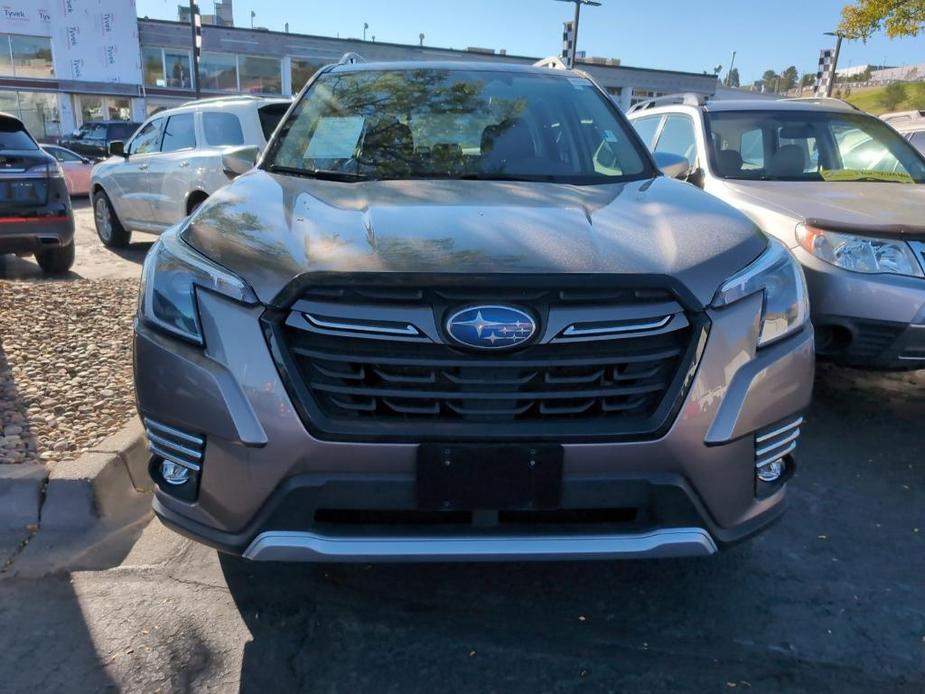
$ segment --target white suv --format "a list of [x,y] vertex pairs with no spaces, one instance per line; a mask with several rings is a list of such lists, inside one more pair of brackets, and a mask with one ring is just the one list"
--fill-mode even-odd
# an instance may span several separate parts
[[129,242],[132,230],[160,233],[188,215],[214,192],[229,182],[233,173],[226,170],[222,160],[232,149],[244,147],[256,148],[250,157],[264,148],[271,134],[291,103],[290,99],[267,99],[248,96],[229,96],[198,100],[151,116],[135,133],[128,143],[115,142],[110,145],[110,158],[93,167],[91,189],[97,233],[107,247],[125,247]]

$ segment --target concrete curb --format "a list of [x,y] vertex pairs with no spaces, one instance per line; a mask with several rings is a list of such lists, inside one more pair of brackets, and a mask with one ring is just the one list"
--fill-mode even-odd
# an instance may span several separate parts
[[22,463],[24,464],[8,464],[0,465],[0,531],[22,530],[38,524],[42,493],[48,474],[47,466],[40,464]]
[[146,446],[144,430],[139,419],[135,417],[122,429],[76,460],[57,463],[50,470],[39,522],[42,529],[57,530],[81,529],[91,526],[100,518],[116,516],[130,508],[141,496],[149,494],[153,486],[147,474],[149,456]]

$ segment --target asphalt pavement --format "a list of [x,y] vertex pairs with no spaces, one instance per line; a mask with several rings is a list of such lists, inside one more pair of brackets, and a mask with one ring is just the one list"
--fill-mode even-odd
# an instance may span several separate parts
[[92,569],[42,576],[40,552],[27,547],[16,565],[21,575],[0,579],[0,688],[7,692],[64,691],[397,691],[658,691],[853,692],[925,690],[925,503],[921,424],[925,410],[924,373],[881,376],[823,366],[798,457],[799,471],[791,484],[789,512],[780,523],[751,542],[709,559],[590,563],[379,565],[258,565],[224,557],[148,521],[108,542],[104,539],[77,562]]

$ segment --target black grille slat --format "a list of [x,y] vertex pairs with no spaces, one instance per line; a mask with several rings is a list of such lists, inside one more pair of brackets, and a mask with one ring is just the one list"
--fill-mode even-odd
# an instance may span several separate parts
[[[568,439],[568,435],[609,437],[656,432],[678,406],[692,365],[704,343],[705,315],[686,313],[672,292],[663,289],[639,290],[592,287],[555,288],[537,287],[445,286],[426,288],[346,286],[311,289],[295,300],[290,311],[266,316],[264,321],[288,385],[306,423],[317,435],[378,440],[439,440],[545,438]],[[448,316],[470,301],[517,305],[535,315],[542,329],[536,342],[508,352],[467,351],[447,341],[443,327]],[[336,303],[325,305],[325,315],[370,321],[407,312],[422,332],[422,339],[407,342],[397,338],[369,339],[364,335],[326,334],[305,328],[298,319],[308,296],[337,296]],[[605,315],[645,321],[648,316],[675,316],[669,325],[651,331],[579,341],[557,341],[554,333],[597,310]]]

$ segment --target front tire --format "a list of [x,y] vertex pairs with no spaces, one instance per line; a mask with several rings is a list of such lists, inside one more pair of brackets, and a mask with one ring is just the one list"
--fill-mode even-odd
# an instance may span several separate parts
[[131,238],[131,232],[125,229],[118,219],[107,194],[101,190],[94,195],[94,218],[97,234],[102,244],[109,248],[124,248],[128,246]]
[[45,274],[52,275],[64,274],[71,269],[75,259],[75,244],[72,240],[68,245],[44,249],[35,252],[35,259]]

